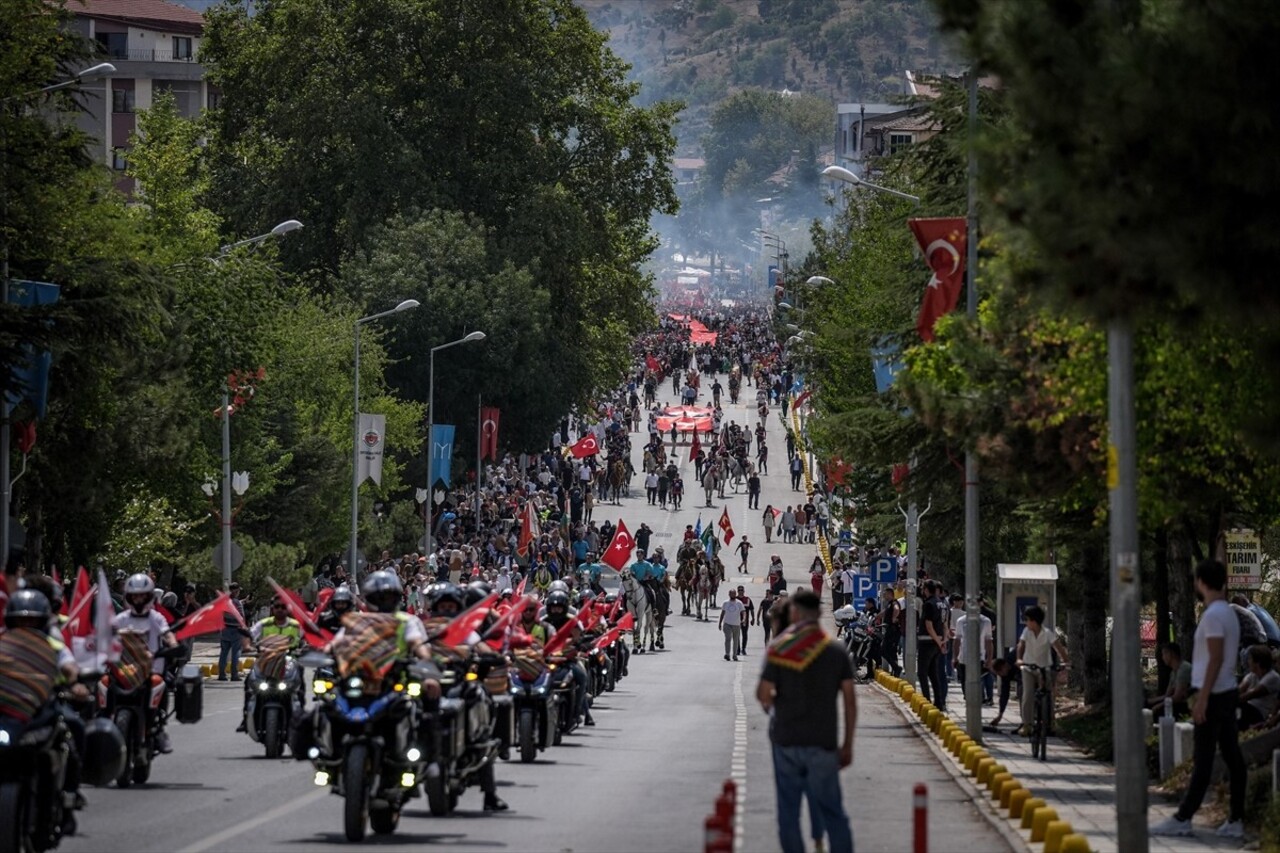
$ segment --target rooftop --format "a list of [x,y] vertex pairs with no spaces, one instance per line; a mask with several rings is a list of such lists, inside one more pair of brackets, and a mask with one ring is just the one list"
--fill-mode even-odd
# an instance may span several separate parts
[[114,21],[124,24],[151,29],[198,34],[203,31],[204,19],[202,14],[184,6],[162,0],[74,0],[69,6],[73,12],[83,17]]
[[864,112],[868,115],[879,115],[900,112],[909,107],[905,105],[898,105],[878,103],[843,103],[838,105],[837,110],[838,114],[859,114]]

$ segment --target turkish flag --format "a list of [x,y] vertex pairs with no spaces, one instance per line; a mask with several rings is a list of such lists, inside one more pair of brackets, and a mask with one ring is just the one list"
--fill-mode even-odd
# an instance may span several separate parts
[[916,328],[922,340],[930,343],[934,338],[933,330],[938,318],[950,312],[955,308],[964,285],[966,254],[966,219],[960,217],[908,219],[908,223],[933,273],[926,290]]
[[502,615],[486,633],[485,638],[501,636],[504,631],[519,620],[525,609],[537,601],[536,597],[530,595],[522,597]]
[[313,620],[318,619],[331,599],[335,591],[333,587],[326,587],[318,592],[315,606],[311,614]]
[[623,630],[620,626],[615,626],[603,634],[594,646],[594,651],[598,652],[606,648],[621,636]]
[[617,617],[617,614],[622,604],[623,598],[620,596],[616,596],[614,602],[610,607],[608,615],[608,620],[611,624]]
[[532,544],[540,529],[536,508],[532,500],[527,500],[522,513],[522,522],[517,547],[517,553],[532,560]]
[[571,454],[576,458],[583,458],[597,454],[599,451],[599,443],[594,433],[589,433],[570,447]]
[[465,644],[470,635],[477,630],[489,613],[489,609],[498,600],[498,593],[495,591],[481,601],[456,616],[436,638],[438,642],[448,646],[456,646]]
[[[90,606],[94,599],[93,595],[97,586],[90,586],[81,593],[77,592],[76,599],[67,616],[67,621],[63,628],[63,637],[90,637],[93,633],[93,625]],[[82,567],[81,575],[87,578]]]
[[[68,616],[84,598],[89,595],[91,584],[88,574],[84,566],[80,566],[77,571],[77,575],[75,585],[69,605],[65,612]],[[87,636],[87,634],[72,634],[72,636]]]
[[718,525],[722,532],[724,537],[724,541],[727,546],[735,535],[726,507],[723,511],[720,519]]
[[844,485],[848,476],[853,470],[852,465],[846,462],[840,457],[835,457],[828,462],[825,471],[827,483],[832,486],[837,486]]
[[567,620],[565,624],[549,639],[544,647],[543,651],[545,655],[552,655],[566,645],[571,638],[574,630],[580,623],[583,613],[580,611],[578,615],[571,619]]
[[693,433],[693,437],[689,451],[689,459],[692,461],[701,450],[701,446],[696,429]]
[[634,628],[635,620],[633,612],[627,612],[618,622],[615,627],[621,631],[631,630]]
[[797,397],[795,399],[792,405],[793,409],[798,409],[807,400],[812,396],[812,390],[806,390]]
[[650,371],[657,372],[660,370],[661,365],[653,355],[646,355],[646,366]]
[[496,461],[498,457],[498,434],[500,415],[499,409],[492,407],[482,407],[481,412],[481,459],[491,459]]
[[625,526],[624,522],[620,519],[613,537],[609,546],[601,556],[601,561],[618,571],[622,570],[630,560],[636,542]]
[[221,631],[224,626],[224,614],[230,613],[243,628],[244,623],[236,607],[231,603],[229,593],[223,592],[210,602],[186,618],[182,627],[174,633],[175,639],[182,640],[202,634]]
[[332,640],[333,635],[315,624],[296,593],[286,590],[269,576],[268,581],[285,605],[290,616],[299,622],[303,634],[303,638],[307,643],[316,648],[322,648]]
[[905,489],[907,480],[910,474],[910,468],[909,464],[897,464],[892,467],[891,477],[892,483],[896,490],[902,493]]

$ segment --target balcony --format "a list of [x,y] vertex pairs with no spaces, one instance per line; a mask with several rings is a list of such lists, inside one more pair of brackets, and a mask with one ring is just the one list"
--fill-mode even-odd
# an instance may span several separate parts
[[196,64],[195,56],[176,56],[172,50],[128,48],[130,49],[111,49],[104,51],[105,58],[112,61],[173,62],[187,64]]

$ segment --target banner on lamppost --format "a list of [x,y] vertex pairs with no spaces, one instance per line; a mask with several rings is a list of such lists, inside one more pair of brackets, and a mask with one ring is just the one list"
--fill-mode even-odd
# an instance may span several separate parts
[[431,447],[431,464],[433,476],[437,482],[443,482],[446,487],[451,485],[451,462],[453,454],[455,425],[434,424],[432,428]]
[[385,415],[360,413],[360,419],[358,459],[359,461],[358,482],[363,483],[365,479],[371,479],[380,486],[385,442]]

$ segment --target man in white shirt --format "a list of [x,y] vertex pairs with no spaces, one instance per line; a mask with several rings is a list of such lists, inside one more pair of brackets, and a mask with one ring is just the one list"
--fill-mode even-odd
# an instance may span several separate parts
[[737,590],[730,588],[729,593],[729,599],[721,605],[718,626],[725,634],[725,652],[724,659],[737,661],[741,652],[741,627],[745,607],[737,597]]
[[[954,627],[953,660],[963,696],[965,691],[966,681],[965,649],[965,634],[968,617],[960,607],[962,613],[955,619]],[[992,624],[987,616],[979,614],[979,668],[981,673],[985,674],[994,657],[993,635]],[[957,609],[954,605],[951,610],[953,615]]]
[[1184,797],[1175,814],[1150,828],[1151,835],[1189,836],[1193,834],[1192,818],[1200,806],[1210,784],[1216,753],[1220,747],[1230,782],[1230,808],[1228,818],[1217,830],[1217,836],[1242,839],[1246,776],[1245,763],[1239,747],[1236,714],[1239,702],[1234,666],[1238,653],[1240,626],[1235,613],[1225,599],[1227,568],[1219,561],[1207,560],[1196,566],[1195,583],[1197,595],[1206,605],[1195,633],[1192,660],[1192,688],[1197,691],[1192,710],[1194,729],[1193,769]]
[[[1052,652],[1056,651],[1062,664],[1068,664],[1068,658],[1064,644],[1053,629],[1044,626],[1045,611],[1036,604],[1024,610],[1023,618],[1025,625],[1016,648],[1017,666],[1021,668],[1022,686],[1021,704],[1022,722],[1019,734],[1029,734],[1034,719],[1035,693],[1044,683],[1051,692],[1054,684],[1049,678],[1052,661]],[[1040,669],[1034,670],[1024,667],[1027,663]],[[1052,717],[1045,722],[1052,730]],[[1051,697],[1049,705],[1052,712],[1053,703]]]
[[847,564],[841,573],[841,577],[843,601],[843,605],[852,604],[854,591],[856,573],[853,564]]

